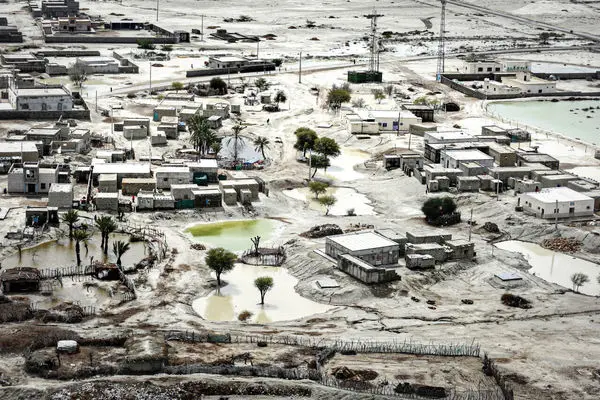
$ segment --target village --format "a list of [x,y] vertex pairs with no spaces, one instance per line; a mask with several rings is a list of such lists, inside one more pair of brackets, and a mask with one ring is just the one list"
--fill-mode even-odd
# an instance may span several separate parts
[[515,13],[492,2],[456,4],[445,0],[362,4],[337,1],[311,10],[290,0],[255,5],[182,1],[158,1],[30,0],[0,2],[0,391],[6,399],[377,398],[422,399],[594,399],[600,397],[600,350],[596,336],[600,306],[600,123],[600,33],[586,21],[600,11],[592,3],[564,2],[543,12],[536,1]]

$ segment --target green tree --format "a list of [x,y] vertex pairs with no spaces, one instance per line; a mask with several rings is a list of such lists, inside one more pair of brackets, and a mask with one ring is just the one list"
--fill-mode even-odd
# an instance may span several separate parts
[[79,216],[77,211],[75,210],[69,210],[67,213],[63,214],[62,219],[69,227],[69,239],[73,239],[73,230],[74,224],[78,222],[79,220]]
[[340,109],[342,104],[345,103],[350,102],[351,98],[351,95],[349,91],[344,89],[338,88],[333,88],[328,91],[326,103],[330,109],[336,110],[336,111]]
[[218,140],[211,144],[210,148],[215,154],[215,156],[218,156],[218,153],[221,151],[222,147],[220,140]]
[[314,194],[316,199],[318,199],[320,194],[322,194],[326,193],[327,189],[330,186],[326,183],[317,181],[312,181],[310,182],[309,183],[309,190]]
[[240,134],[243,129],[247,128],[238,121],[232,128],[233,136],[228,139],[228,144],[233,143],[234,160],[234,164],[237,164],[239,151],[243,148],[245,144],[244,140]]
[[385,95],[383,91],[380,89],[373,89],[372,92],[374,99],[378,101],[378,104],[382,103],[381,102],[381,100],[385,99]]
[[108,250],[109,236],[112,233],[117,230],[117,225],[113,218],[109,216],[102,216],[96,220],[96,225],[101,233],[101,240],[102,238],[101,247],[103,250],[104,254],[108,254]]
[[120,267],[121,267],[121,258],[130,248],[130,243],[123,241],[114,241],[112,246],[113,250],[113,253],[117,258],[116,264]]
[[457,207],[455,201],[450,197],[445,196],[443,197],[434,197],[427,200],[423,205],[421,209],[425,215],[428,222],[433,221],[442,216],[448,214],[454,213]]
[[393,91],[394,91],[394,87],[391,83],[390,85],[386,85],[384,88],[384,90],[388,97],[392,97]]
[[337,200],[334,196],[330,195],[325,195],[327,196],[323,196],[319,199],[319,203],[324,206],[325,206],[326,210],[325,214],[326,216],[330,213],[330,209],[337,201]]
[[208,152],[214,142],[218,140],[216,135],[210,126],[207,118],[203,116],[196,114],[189,119],[187,123],[190,134],[190,141],[198,153],[203,156]]
[[255,151],[260,151],[262,155],[263,159],[267,160],[266,159],[265,153],[264,150],[265,148],[269,149],[269,146],[270,142],[268,138],[261,136],[260,136],[255,139],[254,140]]
[[219,77],[216,77],[212,78],[209,84],[209,87],[217,92],[221,94],[223,94],[227,93],[228,88],[227,84],[224,80]]
[[310,167],[315,169],[314,170],[312,176],[313,177],[315,176],[318,169],[323,169],[326,173],[326,169],[331,165],[329,157],[319,154],[312,154],[310,160]]
[[330,138],[325,137],[321,137],[315,141],[313,150],[325,156],[330,157],[338,157],[341,153],[339,146],[335,140]]
[[283,59],[279,58],[276,58],[272,60],[272,62],[275,66],[275,67],[279,68],[283,63]]
[[267,292],[271,290],[274,286],[273,277],[263,276],[263,277],[259,277],[255,279],[254,283],[256,288],[259,290],[260,294],[261,301],[260,304],[264,306],[264,298]]
[[575,292],[579,292],[579,288],[589,281],[589,277],[585,274],[581,273],[574,273],[571,277],[571,281],[573,285],[573,289]]
[[80,229],[76,229],[73,233],[72,237],[75,242],[75,249],[77,262],[77,266],[81,266],[80,247],[80,243],[85,243],[90,238],[90,234],[85,230]]
[[175,81],[177,82],[172,82],[171,86],[177,93],[178,91],[183,89],[184,88],[184,84],[181,82]]
[[548,41],[550,37],[550,33],[546,32],[541,32],[539,35],[539,39],[540,39],[542,44],[548,44]]
[[69,77],[69,78],[77,87],[82,88],[83,84],[87,79],[87,74],[84,69],[80,64],[76,63],[72,65],[71,65],[68,71]]
[[238,257],[233,253],[228,251],[223,248],[219,247],[220,248],[214,248],[209,250],[206,257],[205,256],[205,261],[208,267],[215,272],[217,281],[217,286],[220,287],[221,285],[221,274],[231,271],[234,267],[234,264]]
[[267,90],[270,86],[270,84],[265,78],[261,77],[257,79],[256,79],[254,83],[254,85],[260,90],[258,91],[263,91]]
[[312,150],[318,137],[315,131],[311,129],[304,127],[299,127],[295,132],[297,139],[294,147],[296,150],[303,151],[303,157],[306,157],[306,150]]
[[274,98],[274,101],[279,104],[280,103],[284,103],[287,101],[287,97],[284,91],[282,90],[278,90]]
[[152,42],[151,40],[147,39],[138,39],[137,42],[138,48],[146,50],[154,50],[156,47]]

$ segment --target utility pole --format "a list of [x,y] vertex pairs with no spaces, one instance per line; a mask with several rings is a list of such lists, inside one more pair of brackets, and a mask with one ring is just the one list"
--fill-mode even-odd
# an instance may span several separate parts
[[412,149],[411,148],[411,139],[412,135],[410,129],[409,130],[409,137],[408,146],[408,150]]
[[159,0],[157,0],[156,7],[156,21],[160,20],[159,19]]
[[558,200],[556,200],[555,211],[555,230],[558,230],[557,224],[558,222],[558,204]]
[[299,83],[302,83],[301,79],[302,73],[302,53],[300,50],[299,57]]
[[445,66],[445,33],[446,19],[445,21],[446,13],[446,4],[447,0],[441,0],[442,7],[441,10],[441,17],[439,38],[438,47],[438,59],[437,66],[436,81],[441,82],[441,76],[444,72]]
[[498,202],[499,200],[499,188],[500,186],[499,173],[497,173],[496,191],[496,198]]
[[98,110],[98,94],[96,89],[95,94],[95,111],[97,114]]
[[202,43],[204,40],[204,14],[202,14],[201,17],[201,34],[200,32],[201,38]]
[[473,221],[473,208],[471,208],[470,213],[469,230],[469,236],[468,241],[471,242],[471,237]]
[[259,58],[259,50],[260,38],[257,42],[257,52],[256,57],[258,61]]
[[152,92],[152,62],[153,61],[149,60],[149,91]]
[[308,174],[308,182],[312,181],[311,180],[311,170],[312,164],[311,166],[312,158],[312,149],[309,149],[309,154],[308,167],[309,165]]

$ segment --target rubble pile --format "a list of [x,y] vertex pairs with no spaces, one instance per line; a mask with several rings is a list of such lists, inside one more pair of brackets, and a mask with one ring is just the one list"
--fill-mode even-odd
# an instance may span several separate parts
[[574,238],[555,238],[551,239],[546,239],[542,242],[541,246],[545,248],[550,250],[562,252],[569,253],[577,252],[582,246],[582,242]]
[[308,238],[320,238],[328,236],[341,234],[344,233],[338,225],[334,224],[325,224],[323,225],[318,225],[313,227],[309,230],[300,234],[300,236]]

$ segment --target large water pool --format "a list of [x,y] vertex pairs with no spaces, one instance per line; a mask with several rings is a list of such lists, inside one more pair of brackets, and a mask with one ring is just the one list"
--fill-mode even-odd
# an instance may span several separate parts
[[[191,234],[194,240],[212,247],[223,247],[230,251],[241,251],[246,250],[252,247],[251,237],[261,236],[261,245],[267,242],[274,237],[275,233],[282,228],[282,223],[278,221],[269,219],[255,219],[253,220],[244,220],[226,221],[214,223],[204,223],[198,224],[188,227],[185,231]],[[277,245],[282,243],[274,243]]]
[[[191,306],[199,315],[208,320],[215,321],[234,321],[242,311],[250,311],[253,315],[249,321],[263,323],[286,320],[292,320],[327,311],[331,306],[314,302],[299,295],[293,288],[299,281],[281,267],[268,267],[237,264],[231,272],[222,275],[221,279],[228,283],[224,287],[194,301]],[[274,286],[265,296],[265,304],[261,306],[259,293],[254,284],[254,280],[261,276],[268,276],[273,278]]]
[[589,143],[600,144],[600,100],[564,101],[553,102],[532,100],[533,101],[510,101],[494,102],[487,105],[487,110],[496,116],[526,125],[561,134],[573,138],[577,138]]
[[600,265],[562,253],[546,249],[537,244],[514,240],[497,243],[495,246],[501,249],[521,253],[532,267],[528,272],[540,277],[547,281],[555,283],[567,288],[572,288],[571,276],[575,273],[585,273],[589,278],[589,282],[585,283],[579,290],[582,293],[595,296],[600,295],[600,284],[597,279],[600,274]]

